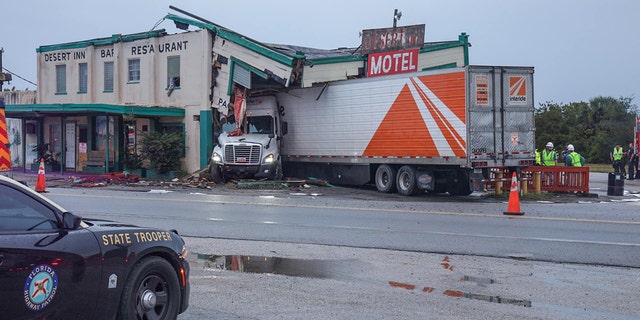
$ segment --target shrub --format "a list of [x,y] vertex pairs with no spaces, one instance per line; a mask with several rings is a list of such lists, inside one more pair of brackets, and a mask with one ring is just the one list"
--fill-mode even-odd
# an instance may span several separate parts
[[159,173],[166,173],[173,170],[179,169],[181,155],[183,147],[182,142],[182,135],[177,133],[170,133],[150,132],[150,133],[143,135],[140,142],[141,146],[140,151],[143,158],[149,160],[151,169],[155,170]]

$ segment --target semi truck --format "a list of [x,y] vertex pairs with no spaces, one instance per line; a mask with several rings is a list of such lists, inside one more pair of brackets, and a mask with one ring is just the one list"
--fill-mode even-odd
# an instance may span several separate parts
[[383,76],[335,81],[312,87],[285,90],[261,96],[248,95],[242,136],[232,136],[228,134],[236,125],[225,127],[218,133],[210,167],[211,174],[220,179],[231,176],[276,179],[283,177],[315,178],[342,185],[356,185],[375,184],[378,191],[386,193],[396,192],[410,197],[421,191],[466,195],[484,188],[483,184],[493,170],[514,170],[534,164],[535,134],[533,90],[534,67],[496,66],[466,66],[462,67]]

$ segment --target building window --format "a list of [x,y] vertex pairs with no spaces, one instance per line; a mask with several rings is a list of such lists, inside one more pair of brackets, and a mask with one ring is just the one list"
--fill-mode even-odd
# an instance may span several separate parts
[[66,94],[66,65],[56,65],[56,94]]
[[180,87],[180,56],[171,56],[167,58],[167,78],[168,80],[167,84],[167,88],[171,89]]
[[79,93],[87,93],[88,70],[87,64],[88,63],[80,63],[79,66]]
[[132,59],[128,61],[128,82],[139,82],[140,80],[140,59]]
[[104,65],[104,92],[113,92],[114,88],[114,63],[112,62],[105,62]]

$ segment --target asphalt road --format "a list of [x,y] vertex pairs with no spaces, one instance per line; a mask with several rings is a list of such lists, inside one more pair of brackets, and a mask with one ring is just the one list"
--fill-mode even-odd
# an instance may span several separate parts
[[559,200],[523,201],[521,207],[526,215],[518,217],[505,216],[506,204],[504,200],[488,199],[480,197],[422,197],[393,199],[377,193],[364,190],[343,189],[324,194],[315,189],[310,192],[293,192],[287,189],[275,190],[215,190],[204,192],[197,190],[153,189],[143,192],[122,191],[96,188],[91,189],[59,188],[47,194],[55,201],[87,218],[109,219],[143,225],[177,229],[184,235],[195,237],[299,243],[437,253],[475,255],[502,258],[516,256],[533,260],[615,266],[640,267],[640,220],[637,213],[639,202],[610,200],[565,195]]
[[[259,190],[201,190],[177,187],[124,190],[103,189],[53,188],[46,194],[67,208],[86,216],[177,229],[186,237],[191,252],[193,293],[191,307],[180,319],[367,319],[427,318],[432,319],[485,319],[489,318],[522,319],[636,319],[640,312],[637,289],[640,282],[638,268],[640,239],[637,232],[640,222],[635,181],[626,182],[624,197],[606,197],[606,174],[592,179],[592,190],[599,197],[581,197],[569,195],[522,201],[523,217],[504,217],[505,201],[476,195],[471,197],[423,196],[408,199],[366,190],[343,189]],[[232,271],[214,256],[239,256],[255,261],[285,261],[290,270],[299,270],[295,276],[271,272],[243,273]]]

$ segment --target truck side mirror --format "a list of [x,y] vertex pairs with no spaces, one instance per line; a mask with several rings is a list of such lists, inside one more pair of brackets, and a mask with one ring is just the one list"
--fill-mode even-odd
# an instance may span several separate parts
[[288,124],[285,120],[283,123],[282,121],[282,135],[286,135],[288,132]]

